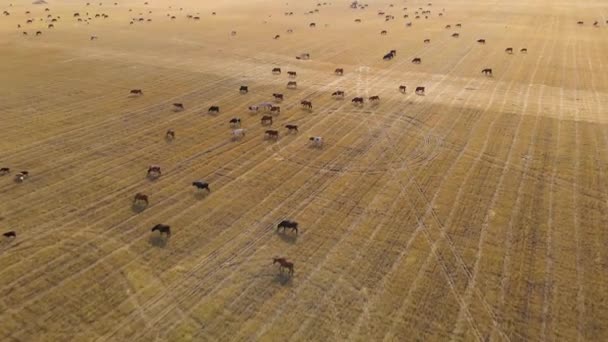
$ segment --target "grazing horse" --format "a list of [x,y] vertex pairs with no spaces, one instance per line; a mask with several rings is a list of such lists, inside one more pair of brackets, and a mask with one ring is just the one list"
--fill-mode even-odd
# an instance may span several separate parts
[[297,87],[297,82],[295,81],[289,81],[287,84],[287,89],[296,89]]
[[284,97],[283,98],[283,94],[279,93],[274,93],[272,94],[273,96],[275,101],[279,102],[283,101]]
[[281,74],[281,68],[276,67],[272,69],[272,73],[275,74]]
[[391,53],[389,53],[383,56],[383,60],[388,61],[388,60],[392,60],[394,57],[395,56]]
[[382,30],[380,34],[382,35],[386,35],[387,33],[387,31],[386,30]]
[[273,39],[275,39],[276,40],[280,38],[280,35],[275,35]]
[[231,31],[231,36],[236,36],[237,32],[235,31]]
[[297,76],[297,72],[293,71],[288,71],[287,74],[288,72],[288,77],[293,78],[295,78]]
[[194,181],[193,183],[192,181],[192,186],[196,187],[198,190],[202,190],[205,189],[209,192],[210,192],[210,188],[208,183],[203,181]]
[[37,36],[42,35],[42,32],[40,31],[38,31],[34,34]]
[[354,21],[357,23],[361,23],[361,19],[355,19]]
[[312,110],[312,102],[307,100],[302,100],[301,102],[301,106],[304,108],[311,110]]
[[318,136],[314,136],[316,137],[310,137],[309,140],[311,143],[313,147],[319,147],[319,148],[323,146],[324,142],[323,138]]
[[132,89],[131,91],[130,89],[130,94],[135,95],[143,95],[143,91],[140,89]]
[[150,165],[147,172],[147,176],[150,177],[158,177],[158,176],[162,175],[161,169],[160,166],[156,165]]
[[279,138],[279,132],[276,130],[266,130],[264,135],[271,139],[275,139],[275,140]]
[[426,39],[425,38],[424,43],[430,43],[430,39]]
[[337,75],[341,75],[339,76],[343,75],[344,71],[343,68],[336,68],[334,72]]
[[356,105],[363,105],[364,101],[363,97],[355,97],[351,100],[351,104],[352,103]]
[[599,26],[599,22],[597,21],[595,21],[593,25],[594,27],[598,27]]
[[174,109],[177,110],[184,110],[184,105],[181,103],[173,103]]
[[415,93],[419,95],[424,95],[425,93],[425,87],[419,86],[417,88],[416,86]]
[[252,105],[248,107],[249,111],[253,113],[257,112],[259,109],[260,108],[256,105]]
[[272,125],[273,121],[273,117],[272,116],[264,115],[261,119],[261,124],[264,125]]
[[505,49],[505,51],[506,53],[511,54],[513,53],[513,48],[511,47],[509,47]]
[[463,26],[459,23],[454,26],[459,28]]
[[0,175],[4,175],[10,173],[10,168],[6,167],[2,167],[1,169],[0,167]]
[[245,136],[246,134],[246,130],[242,128],[240,128],[232,131],[232,139],[235,140],[239,139]]
[[48,29],[54,28],[54,25],[53,24],[49,24],[48,27]]
[[157,231],[159,231],[161,236],[163,235],[161,234],[166,234],[166,235],[168,239],[171,235],[171,230],[169,225],[161,224],[156,224],[151,230],[152,232]]
[[283,231],[284,231],[287,229],[292,229],[297,235],[298,231],[298,223],[294,221],[286,220],[282,220],[277,226],[277,232],[279,232],[282,227]]
[[285,124],[285,128],[289,129],[288,130],[288,132],[298,132],[298,126],[296,125],[291,124],[287,124],[286,126]]
[[309,26],[311,28],[315,28],[316,26],[316,24],[314,23],[310,23]]
[[492,69],[490,68],[484,68],[486,69],[482,69],[482,73],[487,76],[492,76]]
[[401,93],[405,93],[407,88],[406,87],[405,85],[401,85],[399,88],[399,90]]
[[141,201],[141,202],[145,202],[145,205],[148,206],[149,202],[149,197],[146,195],[142,193],[138,193],[134,196],[133,203],[134,205]]
[[370,98],[369,96],[369,101],[375,103],[379,102],[380,101],[380,97],[378,96],[371,96]]
[[333,97],[338,98],[342,98],[342,100],[345,96],[345,92],[340,90],[338,90],[334,92],[330,95]]
[[242,125],[241,124],[241,119],[239,118],[232,118],[229,122],[230,126],[234,127]]
[[519,51],[522,53],[527,53],[527,48],[523,48]]
[[446,24],[445,29],[450,29],[451,27],[451,25],[447,25]]
[[247,94],[248,92],[248,86],[240,86],[239,92],[242,94]]
[[1,234],[5,237],[8,238],[16,238],[16,236],[17,236],[15,231],[8,231],[8,232]]
[[486,43],[485,39],[478,39],[477,42],[481,44],[485,44]]
[[578,21],[577,23],[578,25],[582,25],[585,23],[582,21]]
[[288,261],[284,258],[273,258],[273,264],[278,263],[279,263],[279,268],[281,273],[282,272],[284,268],[288,269],[290,275],[293,275],[294,271],[294,265],[293,263]]
[[208,113],[216,113],[216,114],[220,112],[220,110],[219,106],[210,106],[208,110]]
[[24,35],[28,35],[28,33],[24,31],[23,32],[22,34]]
[[452,37],[457,38],[459,37],[459,33],[454,33],[453,32]]
[[421,62],[421,58],[417,57],[413,59],[412,62],[414,64],[420,64]]
[[270,108],[270,112],[273,114],[280,114],[280,106],[273,106]]
[[175,138],[175,131],[172,129],[170,129],[166,131],[165,138],[168,140],[174,140]]

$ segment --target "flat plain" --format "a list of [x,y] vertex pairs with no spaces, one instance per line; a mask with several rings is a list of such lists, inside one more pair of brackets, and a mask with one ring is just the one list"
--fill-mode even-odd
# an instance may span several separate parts
[[[15,230],[17,237],[0,239],[0,341],[223,341],[227,340],[488,341],[604,341],[608,339],[608,111],[608,7],[604,1],[500,0],[415,0],[369,1],[369,7],[352,9],[347,1],[246,1],[142,0],[92,1],[58,0],[36,6],[25,0],[2,1],[0,21],[0,167],[11,167],[11,173],[0,177],[0,230]],[[273,101],[273,92],[286,96],[271,126],[260,125],[261,112],[251,113],[247,106]],[[271,260],[279,255],[295,263],[293,277],[281,272]],[[228,120],[239,116],[247,135],[234,141]],[[276,225],[285,218],[299,222],[299,232],[276,232]],[[170,239],[149,231],[158,222],[172,226]],[[131,203],[137,192],[149,195],[149,206],[137,209]],[[163,174],[154,181],[145,177],[149,164],[161,165]],[[190,184],[197,179],[209,182],[211,192],[198,191]],[[310,147],[310,136],[324,137],[323,148]],[[27,169],[30,176],[18,184],[13,175]],[[278,140],[264,138],[266,129],[279,130]],[[366,98],[362,107],[350,103],[355,95]],[[387,62],[381,57],[394,48],[398,54]],[[312,100],[312,111],[301,108],[301,100]],[[330,96],[337,89],[346,92],[344,100]],[[298,133],[288,133],[285,124],[298,125]],[[165,140],[167,129],[175,130],[175,140]],[[206,112],[214,104],[222,109],[218,115]],[[142,96],[129,96],[130,89],[142,89]],[[413,92],[418,85],[426,88],[423,96]],[[184,103],[183,111],[175,111],[172,103]],[[492,77],[481,74],[482,68],[492,68]],[[249,86],[248,94],[238,93],[241,85]],[[297,71],[297,78],[289,79],[286,71]],[[334,75],[335,68],[344,68],[344,76]],[[298,89],[285,89],[293,79]],[[308,52],[310,60],[294,58]],[[377,94],[379,103],[366,101]]]

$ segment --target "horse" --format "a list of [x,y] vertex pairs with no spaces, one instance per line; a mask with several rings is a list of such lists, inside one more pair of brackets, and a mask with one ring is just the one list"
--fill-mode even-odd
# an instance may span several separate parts
[[272,116],[264,115],[261,119],[261,124],[264,125],[272,125],[273,121],[273,117]]
[[220,112],[220,110],[219,106],[217,106],[213,105],[215,106],[210,106],[208,110],[208,113],[214,113],[216,114]]
[[18,173],[15,176],[14,180],[19,183],[23,182],[23,181],[29,177],[29,172],[27,171],[22,171]]
[[42,32],[40,31],[38,31],[34,34],[37,36],[42,35]]
[[322,147],[324,143],[324,141],[322,137],[316,136],[314,137],[310,137],[309,140],[311,143],[313,147]]
[[210,192],[210,188],[208,183],[203,181],[199,181],[201,180],[192,182],[192,186],[196,187],[198,190],[202,190],[205,189],[209,192]]
[[23,31],[22,33],[23,35],[27,35],[29,34],[25,31]]
[[239,118],[232,118],[229,122],[230,126],[235,127],[238,125],[239,127],[241,124],[241,119]]
[[505,49],[505,51],[506,53],[511,54],[513,53],[513,48],[511,47],[509,47]]
[[355,19],[354,22],[357,23],[361,23],[361,19]]
[[184,105],[181,103],[173,103],[173,106],[176,111],[179,111],[184,110]]
[[234,129],[232,132],[232,139],[235,140],[239,139],[245,136],[246,134],[246,130],[242,128],[238,128],[240,129]]
[[413,59],[412,58],[412,63],[415,64],[420,64],[421,62],[421,58],[417,57]]
[[399,86],[399,91],[402,93],[406,93],[406,88],[408,88],[404,85],[400,85],[402,86]]
[[387,53],[389,54],[385,54],[383,57],[383,60],[388,61],[388,60],[392,60],[394,56],[392,53]]
[[577,23],[578,25],[582,25],[585,23],[582,21],[578,21]]
[[54,25],[52,24],[48,24],[48,29],[54,28]]
[[334,92],[331,95],[332,97],[337,98],[344,98],[345,94],[345,92],[340,90],[338,90]]
[[293,78],[295,78],[297,76],[297,72],[293,71],[288,71],[287,74],[288,72],[288,77]]
[[302,100],[300,104],[301,104],[302,107],[307,109],[312,110],[312,102],[307,100]]
[[8,232],[1,234],[5,237],[8,238],[16,238],[16,236],[17,236],[15,231],[8,231]]
[[446,24],[445,29],[450,29],[451,27],[451,25],[447,25]]
[[283,231],[287,230],[285,229],[290,229],[294,231],[295,231],[296,234],[298,234],[298,223],[294,221],[286,220],[282,220],[277,226],[277,232],[279,232],[282,227]]
[[459,28],[463,26],[459,23],[454,26]]
[[416,86],[415,93],[419,95],[424,95],[425,93],[425,87],[419,86],[417,88]]
[[266,136],[271,139],[275,139],[275,140],[279,138],[279,132],[276,130],[266,130],[265,133]]
[[248,86],[240,86],[239,92],[242,94],[247,94],[248,92]]
[[278,106],[273,106],[270,108],[270,112],[273,114],[280,114],[280,107]]
[[356,105],[363,105],[364,101],[363,97],[355,97],[351,100],[351,104],[352,103]]
[[168,239],[171,235],[171,230],[169,225],[161,224],[156,224],[151,230],[152,232],[157,231],[159,231],[161,236],[163,235],[161,234],[166,234],[166,235]]
[[387,33],[387,31],[385,30],[383,30],[379,33],[382,35],[386,35]]
[[141,202],[145,202],[145,205],[148,206],[149,202],[149,197],[146,195],[142,193],[138,193],[134,196],[133,203],[134,205],[141,201]]
[[273,39],[275,39],[276,40],[280,38],[280,35],[275,35]]
[[273,264],[277,263],[278,261],[279,265],[280,272],[282,272],[284,267],[285,268],[288,269],[290,275],[293,275],[294,271],[294,265],[293,263],[288,261],[284,258],[273,258]]
[[597,21],[596,20],[593,24],[594,27],[598,27],[599,26],[599,22]]
[[315,28],[316,26],[316,24],[314,23],[310,23],[309,26],[311,28]]
[[173,129],[170,129],[166,131],[165,138],[168,140],[174,140],[175,138],[175,133]]
[[454,33],[453,32],[452,37],[457,38],[459,37],[459,33]]
[[522,53],[527,53],[527,48],[523,48],[519,51]]
[[485,44],[486,43],[485,39],[478,39],[477,42],[481,44]]
[[297,87],[297,82],[293,81],[289,81],[287,84],[287,89],[296,89]]
[[426,39],[425,38],[424,43],[430,43],[430,39]]
[[135,95],[143,95],[143,91],[140,89],[132,89],[131,91],[130,89],[130,94]]
[[147,172],[147,176],[152,177],[157,177],[161,175],[162,174],[160,166],[156,165],[150,165]]
[[236,36],[237,32],[235,31],[231,31],[231,36]]
[[249,111],[253,113],[256,113],[259,109],[260,108],[256,105],[252,105],[248,107]]
[[344,72],[343,68],[336,68],[334,72],[334,74],[342,76]]
[[284,125],[286,126],[284,127],[288,129],[288,132],[298,132],[298,126],[296,125],[291,124],[286,124],[288,125]]
[[370,98],[369,96],[369,101],[372,102],[376,103],[380,101],[380,97],[378,96],[371,96]]
[[482,71],[481,71],[484,75],[488,76],[492,76],[492,69],[490,68],[484,68],[486,69],[482,69]]
[[283,94],[279,93],[274,93],[272,94],[274,98],[274,99],[276,102],[280,102],[284,100]]
[[276,75],[277,74],[281,74],[281,68],[276,67],[272,69],[272,73]]
[[10,173],[10,168],[6,167],[2,167],[1,169],[0,167],[0,175],[4,175]]

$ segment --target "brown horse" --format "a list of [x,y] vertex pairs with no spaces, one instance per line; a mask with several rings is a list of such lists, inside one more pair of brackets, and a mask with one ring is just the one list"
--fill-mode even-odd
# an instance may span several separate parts
[[355,97],[351,100],[351,104],[352,103],[356,105],[363,105],[364,101],[363,97]]
[[337,75],[341,75],[339,76],[343,75],[344,71],[343,68],[336,68],[334,72]]
[[283,94],[279,93],[273,93],[274,100],[277,102],[279,102],[283,101],[284,97]]
[[424,43],[430,43],[430,39],[426,39],[425,38]]
[[142,193],[138,193],[134,196],[133,203],[135,205],[139,202],[144,202],[147,207],[149,203],[149,197],[146,195]]
[[288,72],[288,77],[293,78],[295,78],[297,76],[297,72],[293,71],[288,71],[287,74]]
[[281,74],[281,68],[276,67],[272,69],[272,73],[275,74]]
[[271,116],[266,115],[261,118],[261,124],[264,125],[272,125],[273,121],[273,117]]
[[301,101],[301,103],[302,107],[307,109],[312,110],[312,102],[307,100],[305,100]]
[[175,133],[173,129],[170,129],[166,131],[165,138],[168,140],[174,140],[175,138]]
[[280,106],[272,106],[270,109],[271,114],[278,114],[276,115],[280,114]]
[[513,48],[511,47],[509,47],[505,49],[505,51],[506,53],[511,54],[513,53]]
[[160,166],[156,165],[150,165],[147,172],[147,176],[150,177],[158,177],[162,174]]
[[454,33],[453,32],[452,37],[457,38],[459,37],[459,33]]
[[477,42],[481,44],[485,44],[486,43],[485,39],[478,39]]
[[273,264],[279,263],[279,267],[281,274],[284,268],[286,268],[291,276],[294,272],[294,265],[293,263],[286,260],[287,259],[282,257],[280,258],[275,258],[277,257],[273,258]]
[[420,64],[421,62],[421,58],[417,57],[413,59],[412,58],[412,63],[415,64]]
[[160,231],[159,232],[162,237],[162,234],[166,234],[166,236],[168,239],[171,235],[171,230],[169,225],[161,224],[156,224],[151,230],[152,232],[156,231]]
[[184,105],[181,103],[173,103],[174,110],[179,111],[184,110]]
[[266,129],[265,134],[269,139],[275,139],[275,140],[279,138],[279,131],[275,130],[267,130]]
[[373,96],[369,97],[369,101],[375,103],[379,102],[380,101],[380,97],[376,95],[377,96]]
[[492,76],[492,69],[490,68],[484,68],[486,69],[482,69],[482,73],[487,76]]
[[285,128],[289,129],[288,130],[288,132],[298,132],[298,127],[297,125],[289,124],[284,126],[286,127]]
[[338,91],[333,92],[331,96],[337,98],[344,98],[345,94],[345,92],[340,90],[336,90]]
[[415,93],[419,95],[424,95],[425,93],[425,87],[419,86],[417,88],[416,86]]
[[287,84],[287,88],[290,89],[296,89],[297,87],[297,82],[295,81],[289,81]]
[[399,90],[401,93],[405,93],[406,91],[406,87],[405,85],[401,85],[399,88]]
[[10,168],[6,167],[2,167],[1,169],[0,167],[0,175],[4,175],[10,173]]
[[143,91],[140,89],[132,89],[131,91],[130,89],[130,94],[133,95],[143,95]]

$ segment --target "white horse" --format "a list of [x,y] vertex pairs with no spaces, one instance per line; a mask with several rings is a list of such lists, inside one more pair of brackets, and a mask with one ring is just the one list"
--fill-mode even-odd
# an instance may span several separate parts
[[237,140],[245,136],[246,130],[242,128],[238,128],[240,129],[234,129],[232,132],[232,136],[233,140]]

